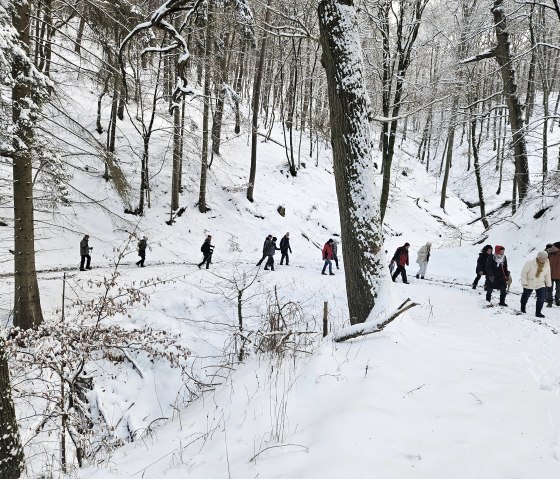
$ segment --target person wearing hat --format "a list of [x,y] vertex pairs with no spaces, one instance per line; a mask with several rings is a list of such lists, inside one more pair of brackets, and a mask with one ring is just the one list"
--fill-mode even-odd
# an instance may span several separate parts
[[493,249],[491,245],[485,245],[479,254],[476,267],[476,276],[474,282],[473,280],[472,289],[476,289],[476,288],[481,277],[486,275],[486,268],[488,259],[491,257]]
[[321,274],[326,276],[326,269],[328,265],[329,271],[329,275],[334,275],[332,268],[332,261],[334,257],[333,250],[333,245],[334,241],[331,237],[324,245],[322,252],[322,258],[324,261],[323,269]]
[[214,247],[211,243],[212,237],[211,235],[207,235],[201,247],[201,251],[203,254],[203,258],[202,262],[197,265],[200,270],[202,265],[206,264],[206,269],[208,269],[211,262]]
[[268,245],[266,250],[266,254],[268,258],[264,270],[268,270],[270,268],[271,271],[274,271],[274,255],[276,251],[280,249],[276,245],[277,238],[276,237],[272,237],[272,238]]
[[536,259],[532,259],[526,262],[521,271],[521,284],[523,288],[523,292],[521,298],[521,312],[526,314],[526,305],[528,300],[531,295],[533,290],[535,290],[537,299],[536,302],[536,316],[540,318],[546,317],[542,314],[542,310],[545,300],[546,289],[551,287],[551,273],[547,251],[540,251],[537,255]]
[[553,299],[553,291],[555,287],[554,301],[556,306],[560,306],[560,242],[556,242],[550,246],[548,253],[548,258],[550,266],[551,278],[551,285],[547,289],[547,307],[552,307]]
[[509,306],[505,303],[505,299],[507,292],[507,285],[510,274],[507,263],[507,259],[505,255],[505,247],[496,244],[493,254],[488,258],[486,266],[486,281],[485,285],[486,293],[486,301],[490,302],[491,300],[492,291],[496,289],[500,290],[500,300],[499,305],[504,306]]
[[140,258],[140,260],[136,262],[136,265],[140,267],[144,267],[144,263],[146,254],[147,244],[147,238],[145,235],[138,243],[137,245],[138,255]]
[[271,241],[273,236],[269,234],[265,239],[263,246],[262,253],[262,258],[258,261],[259,262],[255,265],[260,266],[264,260],[267,256],[267,250],[269,245]]
[[419,264],[419,272],[415,275],[418,280],[419,278],[424,279],[426,272],[427,266],[430,258],[431,248],[432,242],[428,242],[418,250],[416,262]]
[[405,244],[397,249],[390,263],[396,263],[397,267],[392,275],[392,281],[395,282],[398,275],[401,274],[402,279],[403,283],[408,284],[405,266],[409,265],[409,261],[408,250],[410,245],[407,241]]
[[[80,252],[81,258],[80,267],[80,271],[84,271],[86,269],[91,270],[91,259],[90,252],[93,248],[89,246],[89,235],[86,234],[80,242]],[[84,264],[86,265],[84,269]],[[87,264],[86,262],[87,259]]]

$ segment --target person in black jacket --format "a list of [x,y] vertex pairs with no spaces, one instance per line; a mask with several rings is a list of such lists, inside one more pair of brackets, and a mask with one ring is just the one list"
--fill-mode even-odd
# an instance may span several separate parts
[[265,239],[263,246],[262,253],[263,253],[262,258],[258,261],[259,262],[255,265],[260,266],[264,260],[267,256],[267,254],[266,252],[270,243],[272,239],[272,235],[269,234]]
[[507,285],[510,274],[507,263],[507,259],[505,255],[505,248],[500,245],[496,245],[493,253],[488,259],[486,265],[486,280],[485,284],[486,294],[486,301],[490,302],[493,289],[497,289],[500,290],[500,300],[499,305],[504,306],[509,306],[505,303],[505,299],[507,292]]
[[279,250],[279,249],[276,245],[277,238],[273,237],[267,246],[266,254],[268,258],[264,270],[269,270],[269,266],[272,271],[274,271],[274,257],[275,251]]
[[280,246],[281,256],[280,265],[282,265],[285,258],[286,262],[286,265],[289,265],[289,259],[288,250],[291,254],[292,252],[289,237],[289,232],[287,232],[281,240],[280,242]]
[[135,264],[140,267],[144,267],[144,263],[146,254],[147,244],[147,238],[145,235],[138,243],[137,245],[138,255],[141,259]]
[[492,249],[493,249],[491,245],[485,245],[479,254],[476,267],[476,277],[472,285],[472,289],[476,289],[481,276],[486,275],[486,265],[489,258],[492,254]]
[[398,275],[401,274],[402,279],[403,283],[408,284],[405,266],[409,265],[409,259],[408,250],[411,245],[407,242],[402,246],[397,249],[390,263],[396,263],[397,267],[395,271],[392,275],[392,281],[395,282]]
[[[89,246],[89,235],[86,234],[80,242],[80,252],[81,258],[80,267],[80,271],[84,271],[86,269],[91,269],[91,259],[90,252],[93,248]],[[84,269],[84,264],[86,265]],[[87,259],[87,264],[86,262]]]
[[198,264],[198,266],[199,270],[203,264],[206,264],[206,269],[208,269],[210,264],[213,252],[214,247],[215,246],[211,244],[211,239],[212,239],[211,235],[208,235],[201,247],[201,251],[203,254],[203,258],[202,262]]

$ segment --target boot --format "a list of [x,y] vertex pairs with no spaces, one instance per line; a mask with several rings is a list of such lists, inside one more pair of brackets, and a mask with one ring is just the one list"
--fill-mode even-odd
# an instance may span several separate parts
[[545,316],[540,312],[542,311],[537,311],[536,313],[536,317],[541,318],[545,318]]
[[557,299],[555,302],[556,306],[560,306],[560,299]]
[[321,274],[323,275],[327,275],[326,274],[323,270]]
[[521,311],[522,313],[526,313],[526,303],[522,303],[521,306]]
[[508,305],[509,304],[505,303],[506,302],[502,300],[502,301],[499,302],[499,305],[502,306],[507,307]]
[[473,291],[475,288],[476,290],[477,285],[473,283],[472,286]]
[[416,274],[416,279],[419,279],[419,274]]
[[547,306],[545,307],[552,308],[552,301],[548,301],[550,302],[547,302]]

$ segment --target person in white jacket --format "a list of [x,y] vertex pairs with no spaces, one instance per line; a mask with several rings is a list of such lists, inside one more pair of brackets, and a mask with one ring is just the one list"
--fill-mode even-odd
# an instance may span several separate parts
[[419,264],[419,272],[415,275],[418,280],[419,278],[424,279],[426,272],[427,266],[430,258],[431,246],[431,242],[428,242],[418,250],[416,262]]
[[535,259],[527,261],[523,267],[521,274],[521,284],[523,288],[523,292],[521,298],[521,312],[526,313],[526,304],[533,290],[535,290],[537,298],[536,303],[536,316],[540,318],[546,317],[542,314],[542,310],[545,300],[546,288],[551,286],[551,275],[548,257],[548,253],[544,251],[540,251]]

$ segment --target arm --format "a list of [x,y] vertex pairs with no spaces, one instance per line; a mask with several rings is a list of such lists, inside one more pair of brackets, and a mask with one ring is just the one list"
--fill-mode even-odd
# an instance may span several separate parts
[[528,262],[526,263],[525,263],[522,269],[521,274],[520,281],[523,288],[527,288],[528,284],[528,274],[530,267],[530,263]]

